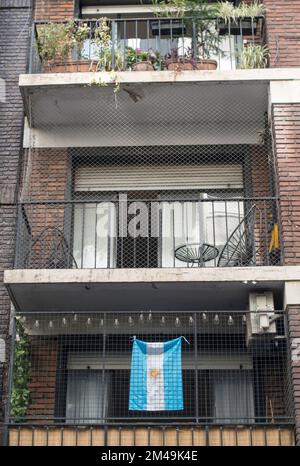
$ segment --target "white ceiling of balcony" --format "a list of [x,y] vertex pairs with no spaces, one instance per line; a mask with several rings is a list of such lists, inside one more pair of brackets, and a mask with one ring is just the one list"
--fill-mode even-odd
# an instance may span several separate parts
[[274,291],[278,309],[282,306],[281,300],[283,283],[279,281],[266,281],[255,285],[231,282],[207,283],[199,281],[195,283],[182,283],[178,282],[172,283],[95,283],[91,284],[81,283],[43,283],[9,284],[9,290],[15,306],[18,311],[48,312],[53,311],[64,312],[88,311],[120,311],[124,312],[137,311],[179,311],[186,310],[190,311],[209,310],[244,310],[248,308],[249,292],[270,290]]
[[264,126],[264,115],[267,110],[267,101],[268,97],[267,84],[263,82],[171,82],[149,84],[135,83],[122,85],[120,91],[115,94],[113,86],[56,86],[32,87],[23,91],[27,106],[27,112],[30,128],[26,131],[25,146],[38,147],[74,147],[160,145],[235,144],[253,144],[259,141],[260,133]]

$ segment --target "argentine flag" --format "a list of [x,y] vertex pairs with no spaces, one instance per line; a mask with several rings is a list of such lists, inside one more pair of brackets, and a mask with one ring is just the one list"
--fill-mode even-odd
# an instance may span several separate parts
[[182,372],[181,357],[181,337],[162,343],[150,343],[139,340],[135,338],[133,342],[131,365],[129,402],[129,410],[155,411],[178,410],[183,410],[183,404]]

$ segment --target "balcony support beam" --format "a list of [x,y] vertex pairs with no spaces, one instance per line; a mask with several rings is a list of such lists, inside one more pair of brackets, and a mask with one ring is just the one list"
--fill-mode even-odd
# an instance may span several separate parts
[[157,283],[184,282],[236,282],[253,281],[265,283],[272,281],[291,281],[300,280],[300,266],[289,266],[285,267],[271,266],[257,267],[191,268],[182,267],[184,268],[126,269],[46,269],[9,270],[5,271],[4,280],[5,284],[22,284],[69,283],[146,283],[153,282]]
[[48,312],[52,311],[67,312],[81,311],[129,311],[147,309],[151,302],[151,309],[159,311],[170,309],[177,311],[185,309],[191,312],[198,311],[202,309],[226,309],[239,310],[247,308],[249,292],[271,290],[281,299],[284,284],[285,280],[300,280],[300,266],[292,267],[269,266],[265,267],[183,268],[145,269],[74,269],[40,270],[33,269],[21,270],[6,270],[4,280],[17,311],[24,312]]

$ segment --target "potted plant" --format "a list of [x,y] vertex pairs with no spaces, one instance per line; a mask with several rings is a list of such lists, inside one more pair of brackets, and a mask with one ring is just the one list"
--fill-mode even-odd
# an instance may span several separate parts
[[247,69],[266,68],[269,58],[269,50],[266,45],[258,45],[250,43],[248,44],[244,44],[242,51],[238,54],[238,58],[240,63],[240,69]]
[[159,54],[151,49],[147,51],[143,51],[140,49],[134,49],[130,47],[126,47],[125,59],[126,63],[126,67],[133,71],[152,71],[156,69],[159,69],[160,65],[159,60]]
[[[188,52],[181,57],[173,49],[169,55],[165,58],[165,62],[168,69],[174,70],[215,70],[217,67],[217,61],[211,58],[214,55],[221,55],[220,43],[221,41],[216,25],[215,16],[215,7],[206,0],[183,0],[185,7],[181,6],[181,20],[191,35],[192,39],[192,44]],[[173,12],[176,7],[176,0],[167,0],[168,7],[171,8]]]
[[91,61],[84,55],[84,42],[89,38],[90,34],[90,28],[87,23],[79,23],[75,21],[69,21],[66,26],[73,39],[73,55],[76,55],[77,60],[73,59],[71,64],[70,71],[78,71],[85,72],[92,71]]
[[182,55],[179,55],[178,52],[177,48],[173,48],[170,53],[165,56],[163,62],[165,67],[169,70],[174,71],[191,70],[195,69],[192,62],[190,57],[186,54]]
[[206,59],[194,58],[192,50],[188,49],[184,55],[178,55],[177,49],[172,49],[170,53],[165,56],[164,61],[164,66],[169,70],[175,71],[202,70],[215,70],[217,67],[217,61],[210,59]]
[[102,17],[97,23],[97,25],[94,31],[94,39],[93,41],[98,51],[98,60],[96,64],[96,71],[111,71],[115,70],[119,71],[124,68],[124,55],[121,49],[116,45],[113,47],[111,36],[111,32],[108,18]]
[[37,50],[42,63],[45,69],[50,72],[61,72],[66,71],[70,72],[77,71],[84,71],[78,68],[81,61],[74,60],[73,52],[77,50],[77,54],[81,55],[84,41],[88,36],[89,32],[89,28],[86,23],[81,24],[74,21],[70,21],[67,23],[49,23],[38,26],[37,33]]
[[242,3],[238,6],[234,6],[232,2],[227,1],[218,3],[217,7],[218,27],[220,36],[230,33],[232,35],[241,35],[241,31],[245,36],[256,34],[257,29],[259,22],[259,18],[263,18],[265,14],[265,6],[257,0],[255,0],[250,4]]

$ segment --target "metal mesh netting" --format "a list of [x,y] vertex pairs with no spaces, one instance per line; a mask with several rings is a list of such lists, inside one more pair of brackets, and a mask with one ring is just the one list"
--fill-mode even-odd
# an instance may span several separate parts
[[[205,312],[159,313],[150,311],[142,313],[86,313],[22,314],[18,322],[16,352],[19,344],[25,352],[24,378],[28,382],[25,388],[31,394],[23,401],[15,400],[11,410],[11,421],[51,422],[77,424],[92,424],[121,422],[134,423],[146,421],[159,423],[176,421],[206,424],[284,424],[292,421],[292,412],[286,349],[286,340],[284,314],[278,310],[273,314],[268,331],[257,330],[260,317],[260,313],[238,312]],[[133,335],[146,342],[163,342],[182,336],[182,360],[183,410],[129,410],[129,392],[131,357]],[[19,357],[14,370],[20,370],[21,361]]]
[[16,266],[20,268],[86,268],[220,266],[274,265],[280,262],[279,244],[273,241],[273,233],[277,223],[277,212],[274,188],[274,170],[270,135],[265,115],[267,94],[265,85],[228,84],[224,85],[170,83],[157,85],[120,85],[116,98],[114,85],[58,89],[53,93],[37,91],[29,99],[31,109],[27,137],[28,149],[24,152],[19,203],[18,241]]

